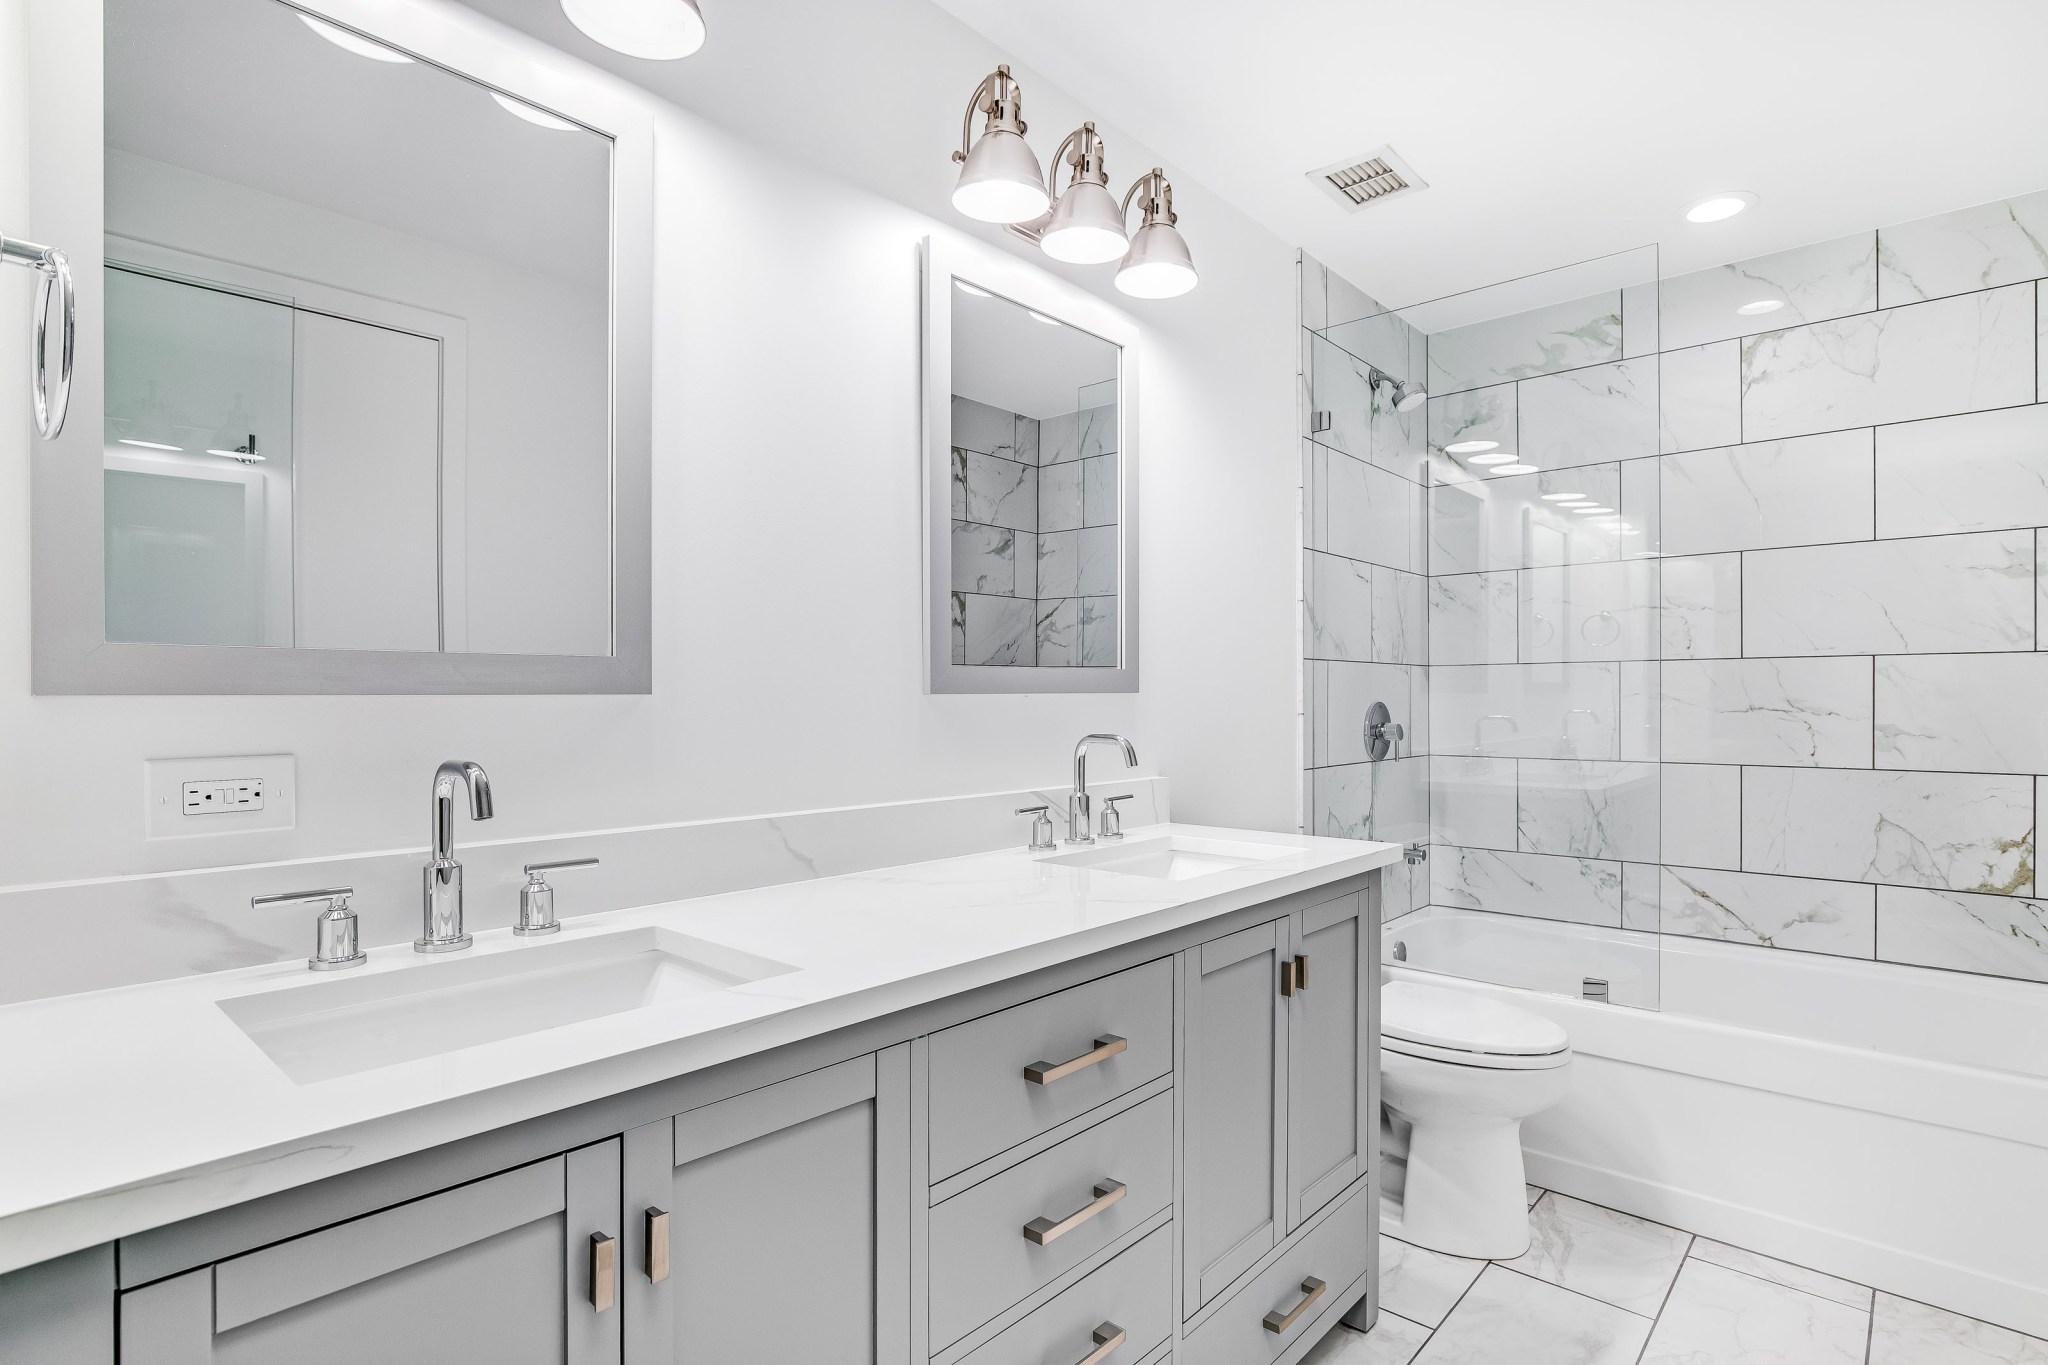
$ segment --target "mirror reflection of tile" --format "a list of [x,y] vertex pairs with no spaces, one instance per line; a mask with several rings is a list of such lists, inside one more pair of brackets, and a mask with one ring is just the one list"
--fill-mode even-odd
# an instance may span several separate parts
[[1053,667],[1115,667],[1117,663],[1117,412],[1114,380],[1077,390],[1075,411],[1039,418],[1024,416],[957,395],[952,396],[952,661],[957,664]]

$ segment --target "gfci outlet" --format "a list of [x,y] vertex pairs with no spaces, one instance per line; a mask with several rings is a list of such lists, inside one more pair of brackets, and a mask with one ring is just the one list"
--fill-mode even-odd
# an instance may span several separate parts
[[295,825],[295,759],[289,754],[207,758],[154,759],[145,762],[146,836],[152,840],[256,833],[288,829]]

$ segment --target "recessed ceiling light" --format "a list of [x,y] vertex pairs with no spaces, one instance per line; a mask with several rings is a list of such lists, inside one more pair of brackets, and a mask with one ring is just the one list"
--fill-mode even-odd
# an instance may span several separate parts
[[1047,325],[1056,326],[1064,325],[1057,320],[1032,310],[1027,310],[1028,316],[1034,320]]
[[1513,453],[1501,451],[1493,453],[1474,456],[1466,462],[1472,465],[1482,466],[1511,464],[1517,461],[1519,457]]
[[143,440],[124,438],[117,438],[119,443],[140,448],[173,452],[182,452],[183,448],[174,445]]
[[491,98],[509,113],[538,127],[556,131],[578,131],[579,125],[497,91],[490,91]]
[[1692,223],[1709,223],[1729,219],[1757,203],[1757,195],[1747,191],[1724,191],[1703,197],[1686,206],[1683,216]]
[[383,62],[398,64],[410,63],[413,59],[403,53],[332,23],[301,12],[299,18],[314,32],[340,48],[357,55]]
[[1497,449],[1500,443],[1490,440],[1469,440],[1452,443],[1443,447],[1446,453],[1454,455],[1478,453]]
[[1595,505],[1578,506],[1571,509],[1575,514],[1582,515],[1611,514],[1616,510],[1610,507]]
[[561,0],[562,9],[572,23],[588,37],[625,55],[654,60],[671,60],[687,57],[702,47],[706,34],[704,21],[696,0]]
[[1495,476],[1508,475],[1522,475],[1539,472],[1540,467],[1534,465],[1517,463],[1498,466],[1490,470],[1490,474]]
[[962,292],[974,297],[989,298],[994,296],[988,291],[965,281],[956,279],[954,283],[956,288]]
[[1735,310],[1739,315],[1752,316],[1775,312],[1786,305],[1783,299],[1768,298],[1758,300],[1742,305]]

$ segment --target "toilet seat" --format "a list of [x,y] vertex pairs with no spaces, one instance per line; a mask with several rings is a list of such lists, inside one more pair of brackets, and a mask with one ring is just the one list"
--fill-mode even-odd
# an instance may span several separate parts
[[1537,1070],[1561,1067],[1570,1061],[1569,1039],[1562,1027],[1547,1018],[1476,993],[1410,982],[1390,982],[1382,988],[1381,1042],[1384,1050],[1412,1057],[1477,1068],[1501,1070]]

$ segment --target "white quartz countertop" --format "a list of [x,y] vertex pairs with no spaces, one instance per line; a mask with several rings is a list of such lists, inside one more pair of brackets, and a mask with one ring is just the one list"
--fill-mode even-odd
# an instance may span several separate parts
[[[1387,865],[1401,857],[1398,845],[1167,824],[1128,831],[1126,846],[1165,836],[1262,844],[1284,851],[1261,862],[1176,881],[1054,863],[1021,848],[798,882],[566,920],[562,934],[536,940],[488,931],[466,952],[435,958],[401,945],[371,949],[367,966],[331,975],[310,974],[301,960],[0,1007],[0,1273],[112,1239],[923,1004]],[[220,1002],[324,982],[434,969],[451,962],[528,951],[649,925],[794,967],[776,976],[306,1085],[295,1082],[225,1013]]]

